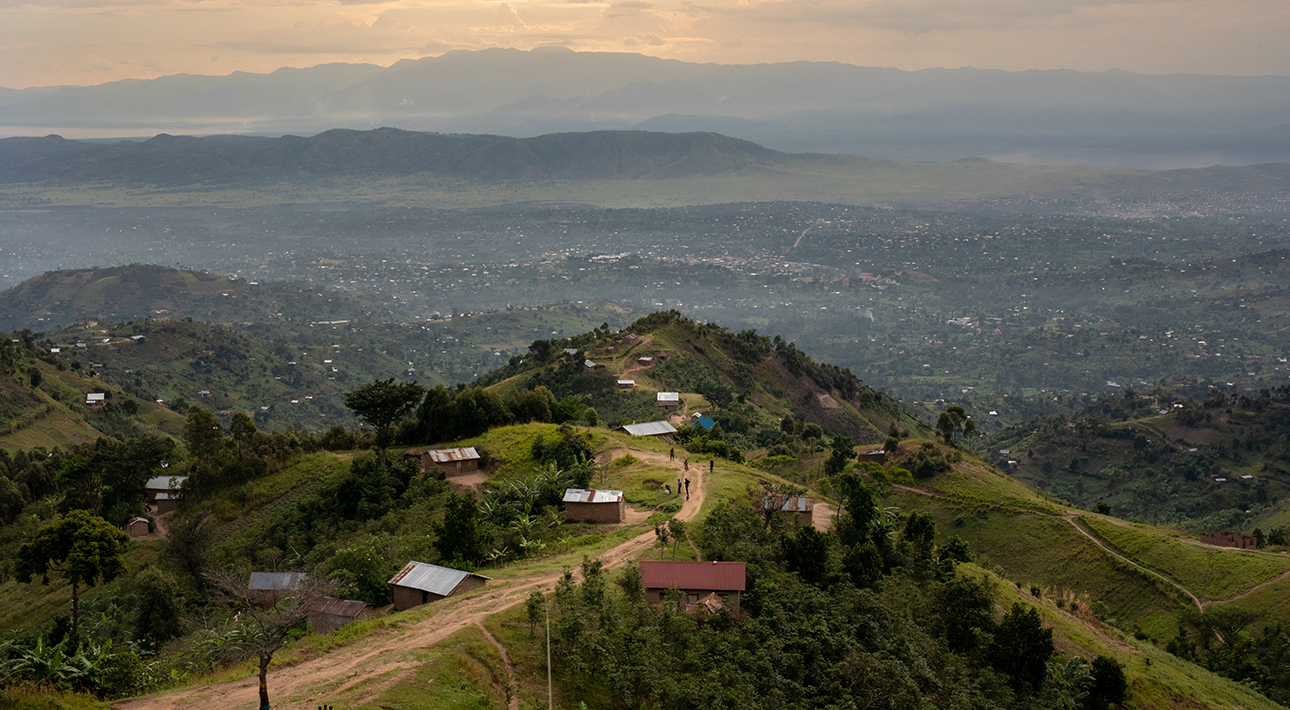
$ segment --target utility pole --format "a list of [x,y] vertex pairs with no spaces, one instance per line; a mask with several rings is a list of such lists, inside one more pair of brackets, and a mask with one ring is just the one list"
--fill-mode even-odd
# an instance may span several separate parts
[[553,710],[553,699],[552,681],[551,658],[550,633],[549,604],[549,600],[546,609],[546,640],[548,687],[548,710]]

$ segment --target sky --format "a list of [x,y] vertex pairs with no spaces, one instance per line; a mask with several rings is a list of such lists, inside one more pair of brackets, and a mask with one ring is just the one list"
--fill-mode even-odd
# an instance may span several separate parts
[[181,73],[223,75],[238,71],[265,73],[284,66],[305,67],[334,61],[388,65],[401,59],[438,55],[450,50],[557,45],[580,51],[626,51],[682,60],[731,64],[810,60],[910,69],[965,66],[1008,70],[1057,69],[1250,75],[1290,75],[1290,3],[1285,0],[1173,0],[1162,2],[1121,0],[152,0],[0,0],[0,87],[87,85]]

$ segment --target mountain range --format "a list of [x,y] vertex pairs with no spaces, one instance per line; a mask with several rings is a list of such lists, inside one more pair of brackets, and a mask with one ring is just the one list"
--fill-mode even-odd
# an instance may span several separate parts
[[390,126],[421,131],[489,133],[528,138],[546,133],[606,129],[720,132],[782,150],[851,153],[890,159],[944,161],[976,156],[1023,162],[1162,168],[1249,164],[1290,160],[1290,78],[1053,71],[1012,72],[966,68],[907,71],[824,62],[730,65],[690,63],[635,54],[540,50],[490,49],[403,60],[391,66],[332,64],[260,74],[238,72],[225,76],[174,75],[151,80],[128,80],[95,86],[0,89],[0,133],[112,131],[131,136],[149,132],[262,134],[313,133],[336,127],[362,129]]

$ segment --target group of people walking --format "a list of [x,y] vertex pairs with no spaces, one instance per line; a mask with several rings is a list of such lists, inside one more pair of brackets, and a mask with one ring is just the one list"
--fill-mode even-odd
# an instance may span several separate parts
[[[687,475],[683,477],[678,475],[676,492],[679,496],[683,489],[687,500],[689,499],[689,494],[690,480]],[[683,471],[688,474],[689,468],[688,457],[683,460]],[[675,461],[675,449],[674,447],[669,450],[669,461]],[[714,459],[710,459],[709,468],[711,474],[714,470]],[[665,488],[670,495],[672,493],[670,486],[665,484]]]

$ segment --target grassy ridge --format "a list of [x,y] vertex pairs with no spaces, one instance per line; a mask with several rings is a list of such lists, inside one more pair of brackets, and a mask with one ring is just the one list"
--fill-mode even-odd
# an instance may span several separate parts
[[1133,524],[1119,524],[1103,518],[1089,515],[1080,517],[1079,521],[1116,549],[1154,570],[1161,571],[1203,600],[1223,599],[1290,571],[1290,557],[1231,549],[1212,549],[1179,541],[1177,532]]

